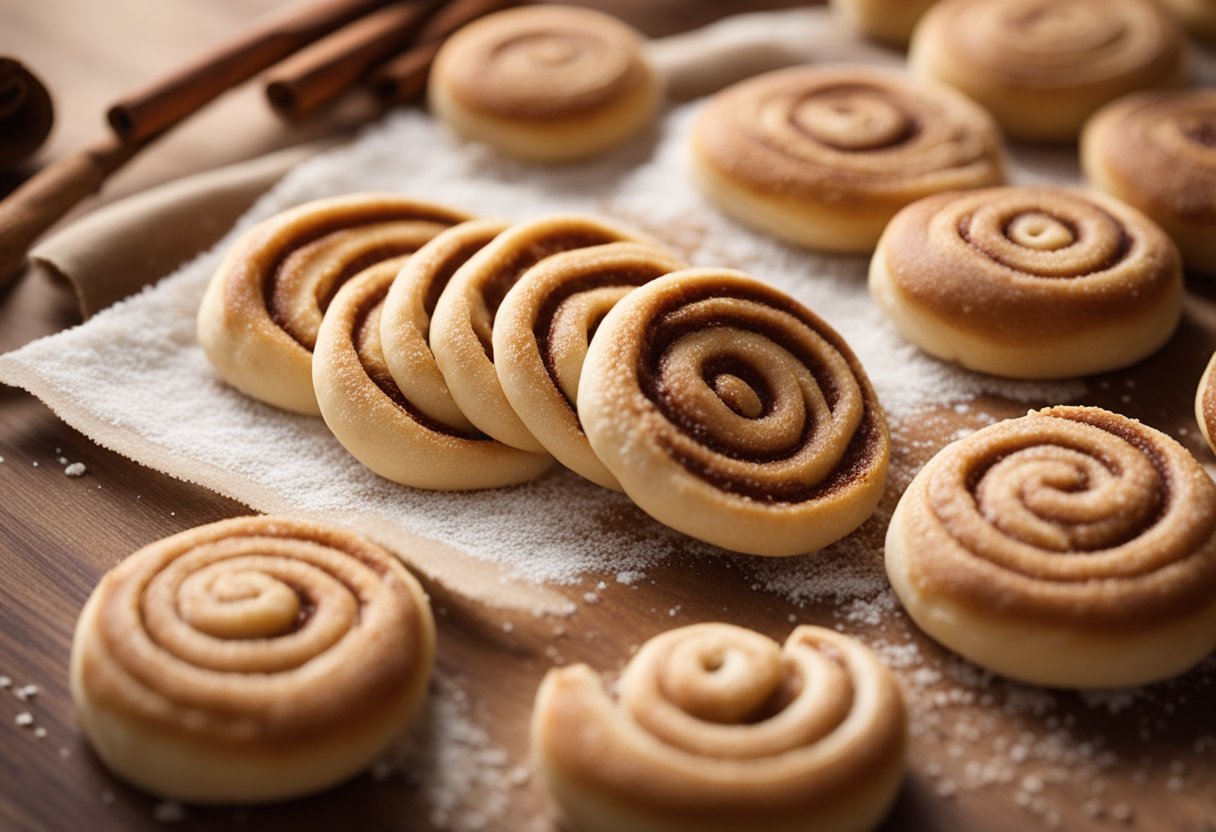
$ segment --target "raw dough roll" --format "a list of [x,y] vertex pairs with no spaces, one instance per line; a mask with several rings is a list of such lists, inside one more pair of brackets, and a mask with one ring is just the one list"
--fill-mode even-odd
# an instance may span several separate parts
[[919,19],[938,0],[830,0],[830,5],[864,36],[897,47],[906,46]]
[[532,721],[532,745],[542,776],[575,832],[618,832],[625,829],[652,832],[862,832],[878,826],[894,799],[904,771],[906,720],[904,705],[893,676],[872,652],[858,642],[828,629],[806,626],[795,629],[783,646],[758,633],[728,624],[709,623],[672,630],[648,641],[630,662],[619,682],[619,700],[613,702],[597,674],[584,664],[550,671],[540,687]]
[[1188,42],[1179,25],[1153,0],[943,0],[927,12],[914,33],[909,56],[913,73],[955,86],[989,110],[1010,137],[1032,141],[1071,141],[1077,137],[1085,120],[1103,104],[1136,90],[1182,84],[1188,74]]
[[692,139],[693,172],[702,191],[722,210],[743,223],[796,244],[817,249],[846,252],[871,252],[886,223],[900,208],[924,196],[942,191],[1000,184],[1004,181],[1000,134],[991,118],[980,108],[949,88],[878,70],[853,67],[796,67],[759,76],[728,88],[710,101],[694,125]]
[[312,352],[324,310],[344,281],[377,261],[399,258],[415,250],[445,228],[469,218],[453,209],[388,194],[366,193],[317,200],[283,212],[261,222],[238,239],[211,280],[199,312],[197,334],[200,343],[220,377],[249,396],[282,408],[306,414],[320,413],[312,386]]
[[594,452],[638,505],[657,520],[691,536],[735,551],[768,556],[794,555],[820,549],[850,533],[869,517],[884,492],[890,445],[885,417],[862,367],[842,338],[818,317],[781,292],[741,273],[722,269],[689,269],[654,280],[625,296],[604,318],[589,348],[579,388],[578,413]]
[[346,284],[338,293],[326,313],[319,332],[313,364],[313,381],[323,418],[336,437],[360,462],[383,477],[411,487],[442,490],[466,490],[499,487],[532,480],[550,468],[553,460],[546,454],[536,454],[503,445],[473,429],[450,425],[428,416],[403,393],[386,365],[381,336],[381,319],[385,298],[398,275],[399,265],[391,261],[372,266]]
[[1216,487],[1194,458],[1172,439],[1136,421],[1093,407],[1054,407],[993,425],[946,447],[920,471],[900,501],[888,531],[885,554],[888,577],[912,619],[933,638],[980,665],[1009,677],[1034,684],[1074,688],[1106,688],[1148,683],[1182,673],[1216,648]]
[[1188,269],[1216,278],[1216,91],[1209,89],[1172,92],[1151,92],[1125,97],[1105,107],[1087,123],[1081,143],[1081,161],[1087,178],[1093,184],[1137,208],[1159,223],[1177,244]]
[[553,255],[527,271],[506,295],[493,324],[493,340],[496,370],[506,398],[533,435],[564,465],[600,485],[619,490],[620,486],[592,451],[578,418],[576,404],[582,368],[591,338],[605,315],[620,298],[638,286],[686,265],[652,246],[633,243],[612,243]]
[[1197,421],[1203,436],[1210,447],[1216,452],[1216,354],[1214,354],[1203,374],[1197,392],[1195,402],[1195,410]]
[[118,776],[153,793],[190,802],[247,803],[277,800],[318,791],[353,775],[382,755],[415,716],[423,699],[433,663],[434,627],[427,597],[414,577],[388,551],[343,530],[302,521],[264,516],[239,518],[192,529],[139,550],[106,575],[91,596],[78,621],[71,658],[71,686],[79,723],[97,754]]
[[1177,251],[1166,235],[1140,212],[1099,194],[1067,189],[1005,188],[932,196],[905,209],[888,225],[870,266],[870,290],[877,303],[892,318],[905,338],[933,355],[978,370],[1012,378],[1042,379],[1083,375],[1122,367],[1144,358],[1170,339],[1181,315],[1182,275]]
[[563,213],[516,224],[485,245],[456,270],[437,301],[430,327],[430,346],[454,401],[467,418],[486,434],[519,449],[540,453],[546,450],[515,413],[502,390],[494,365],[492,329],[499,306],[508,291],[530,267],[559,252],[622,241],[644,242],[637,236],[597,218]]
[[565,162],[590,156],[616,146],[652,123],[661,97],[659,80],[642,53],[639,34],[611,16],[588,9],[563,6],[540,6],[506,10],[471,23],[446,41],[436,57],[430,76],[428,98],[433,112],[465,138],[482,141],[509,155],[540,162]]

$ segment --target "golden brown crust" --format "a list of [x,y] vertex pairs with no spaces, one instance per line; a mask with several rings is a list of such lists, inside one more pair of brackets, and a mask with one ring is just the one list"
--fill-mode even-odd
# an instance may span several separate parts
[[1197,391],[1195,403],[1195,409],[1197,421],[1203,435],[1209,446],[1216,451],[1216,354],[1214,354],[1207,366],[1201,378]]

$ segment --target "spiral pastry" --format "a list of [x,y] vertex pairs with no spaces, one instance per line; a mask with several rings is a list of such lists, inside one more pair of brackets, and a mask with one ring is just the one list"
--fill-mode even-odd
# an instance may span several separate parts
[[518,224],[494,238],[458,268],[437,300],[430,328],[430,347],[455,403],[472,423],[491,437],[519,449],[541,454],[545,449],[511,407],[501,387],[494,364],[492,331],[498,310],[506,294],[529,268],[557,253],[615,242],[642,241],[631,233],[590,216],[554,215]]
[[1153,0],[942,0],[924,15],[913,36],[909,58],[913,73],[954,86],[989,110],[1010,137],[1032,141],[1071,141],[1077,137],[1085,120],[1104,104],[1132,91],[1182,84],[1189,70],[1187,39],[1178,24]]
[[442,45],[430,75],[428,98],[432,111],[462,136],[488,144],[509,155],[540,162],[565,162],[594,155],[617,145],[646,127],[653,120],[661,97],[659,80],[642,53],[639,34],[613,17],[588,9],[565,6],[515,8],[487,16],[466,26]]
[[937,0],[830,0],[831,7],[849,22],[855,29],[868,38],[897,47],[906,47],[917,22]]
[[945,448],[922,469],[902,497],[887,533],[885,558],[888,577],[911,617],[933,638],[980,665],[1010,677],[1035,684],[1079,688],[1137,685],[1173,676],[1201,660],[1216,647],[1216,487],[1194,458],[1172,439],[1136,421],[1093,407],[1054,407],[993,425]]
[[246,803],[276,800],[321,790],[354,774],[380,756],[415,715],[424,697],[433,662],[434,628],[428,600],[415,578],[386,550],[340,529],[289,519],[263,516],[239,518],[196,528],[161,540],[131,555],[103,578],[82,611],[72,647],[71,686],[79,723],[99,757],[119,776],[152,793],[191,802]]
[[870,290],[877,304],[891,317],[904,337],[929,353],[972,369],[1013,378],[1058,378],[1105,371],[1137,362],[1167,342],[1181,315],[1182,277],[1177,251],[1163,231],[1136,210],[1099,194],[1065,189],[1006,188],[933,196],[902,210],[885,230],[870,266]]
[[1197,392],[1195,402],[1195,413],[1201,432],[1209,446],[1216,452],[1216,354],[1214,354],[1203,374]]
[[[534,479],[553,465],[549,455],[526,452],[498,443],[474,429],[430,417],[400,389],[386,362],[380,326],[386,297],[398,276],[398,267],[390,261],[369,268],[346,284],[338,293],[321,323],[313,365],[313,382],[323,418],[338,440],[365,466],[386,478],[411,487],[442,490],[467,490],[505,486]],[[430,391],[433,398],[445,397],[446,388]],[[414,356],[424,362],[430,353]],[[439,375],[431,358],[429,368]]]
[[1139,209],[1162,226],[1178,246],[1187,267],[1193,271],[1216,278],[1216,89],[1170,92],[1151,92],[1125,97],[1105,107],[1087,123],[1081,143],[1081,162],[1089,182]]
[[654,280],[625,296],[604,318],[588,350],[578,391],[578,413],[593,450],[631,498],[655,519],[691,536],[738,552],[783,557],[822,548],[852,531],[871,515],[884,489],[889,453],[886,419],[862,367],[842,338],[810,311],[774,288],[740,273],[721,269],[689,269]]
[[544,260],[526,272],[505,297],[494,322],[493,341],[498,378],[509,403],[534,436],[564,465],[598,484],[619,490],[620,486],[591,450],[578,418],[576,405],[580,378],[589,343],[604,316],[618,300],[634,288],[686,265],[653,247],[635,243],[613,243],[560,253]]
[[273,216],[248,231],[234,244],[210,282],[199,312],[197,331],[199,342],[221,378],[249,396],[287,410],[309,414],[320,413],[312,385],[312,355],[324,310],[341,285],[363,269],[382,261],[404,262],[404,258],[444,229],[469,217],[452,209],[388,194],[364,193],[313,201]]
[[693,172],[699,186],[721,209],[739,221],[793,243],[817,249],[847,252],[870,252],[887,222],[900,208],[924,196],[942,191],[1000,184],[1004,181],[1000,134],[990,116],[963,96],[940,85],[912,81],[894,73],[851,67],[797,67],[763,75],[734,85],[713,98],[695,122],[692,137]]
[[807,626],[797,627],[782,646],[758,633],[728,624],[708,623],[671,630],[648,641],[625,668],[614,703],[594,670],[582,664],[550,671],[540,687],[532,720],[532,746],[543,777],[570,825],[578,832],[615,832],[622,829],[739,831],[860,832],[876,827],[891,805],[903,776],[906,716],[900,692],[889,670],[861,643],[830,630]]

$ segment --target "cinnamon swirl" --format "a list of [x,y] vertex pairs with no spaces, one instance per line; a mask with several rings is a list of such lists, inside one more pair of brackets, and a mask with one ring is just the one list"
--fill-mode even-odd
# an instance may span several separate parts
[[907,339],[934,356],[977,370],[1013,378],[1057,378],[1111,370],[1136,362],[1162,346],[1175,330],[1181,314],[1182,278],[1178,253],[1166,235],[1140,212],[1099,194],[1066,189],[1006,188],[933,196],[906,208],[887,226],[870,266],[871,294]]
[[653,120],[661,97],[659,80],[642,53],[639,34],[613,17],[588,9],[565,6],[515,8],[488,16],[466,26],[443,43],[430,74],[429,103],[436,115],[465,137],[486,143],[509,155],[540,162],[566,162],[603,152],[641,131]]
[[1105,107],[1087,123],[1081,142],[1081,162],[1089,182],[1139,209],[1162,226],[1178,246],[1187,267],[1192,271],[1216,278],[1216,89],[1170,92],[1151,92],[1125,97]]
[[80,614],[72,649],[71,686],[79,723],[98,755],[117,775],[152,793],[196,803],[249,803],[281,799],[321,790],[358,772],[380,755],[414,716],[424,697],[433,661],[434,628],[427,597],[414,577],[386,550],[340,529],[285,518],[245,517],[199,527],[152,544],[130,556],[103,578]]
[[953,85],[989,110],[1010,137],[1032,141],[1068,141],[1076,139],[1086,118],[1104,104],[1130,92],[1148,88],[1175,86],[1185,81],[1188,71],[1188,42],[1179,25],[1153,0],[942,0],[925,13],[913,36],[909,58],[913,73]]
[[617,832],[624,829],[669,830],[862,832],[878,826],[894,799],[904,770],[906,719],[902,697],[891,674],[872,652],[853,639],[824,628],[805,626],[795,629],[782,647],[759,632],[711,622],[669,631],[647,642],[625,668],[614,702],[595,671],[583,664],[550,671],[540,687],[532,721],[532,747],[544,780],[570,826],[578,832]]
[[913,81],[893,73],[853,67],[797,67],[762,75],[731,87],[714,97],[698,118],[692,134],[693,172],[701,188],[722,210],[743,223],[799,245],[832,251],[861,252],[871,251],[885,225],[900,208],[924,196],[946,190],[996,185],[1004,181],[1000,135],[988,114],[961,95],[937,84]]
[[980,665],[1007,676],[1035,684],[1079,688],[1128,686],[1159,680],[1185,671],[1216,648],[1216,486],[1191,455],[1171,438],[1136,421],[1093,407],[1054,407],[993,425],[943,449],[914,479],[898,505],[887,534],[885,558],[888,577],[911,617],[933,638]]
[[251,397],[288,410],[310,414],[320,413],[312,386],[312,353],[324,310],[344,281],[376,262],[403,258],[450,225],[468,219],[464,214],[445,207],[387,194],[365,193],[317,200],[280,213],[251,228],[234,244],[210,282],[199,312],[197,332],[199,342],[222,379]]
[[825,322],[781,292],[741,273],[720,269],[688,269],[659,278],[627,294],[604,318],[588,350],[578,391],[578,413],[592,448],[630,497],[652,517],[688,535],[738,552],[783,557],[819,549],[850,533],[872,513],[884,489],[890,448],[885,417],[862,367],[845,342]]

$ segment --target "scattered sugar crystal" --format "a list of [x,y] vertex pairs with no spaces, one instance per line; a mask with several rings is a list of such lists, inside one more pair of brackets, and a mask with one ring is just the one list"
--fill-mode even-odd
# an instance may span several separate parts
[[83,463],[75,462],[65,467],[64,472],[68,477],[78,477],[82,476],[86,473],[87,469]]
[[14,690],[14,694],[20,701],[27,701],[36,697],[40,690],[38,686],[33,684],[28,684]]
[[28,712],[21,712],[15,716],[14,720],[17,726],[22,727],[31,727],[34,723],[34,718],[32,714]]
[[0,689],[7,689],[11,687],[12,681],[10,677],[6,676],[0,676]]
[[44,739],[47,735],[47,729],[41,726],[37,726],[34,730],[34,736],[39,739]]
[[586,592],[583,596],[584,601],[589,604],[595,604],[599,602],[600,598],[598,594],[594,592]]

